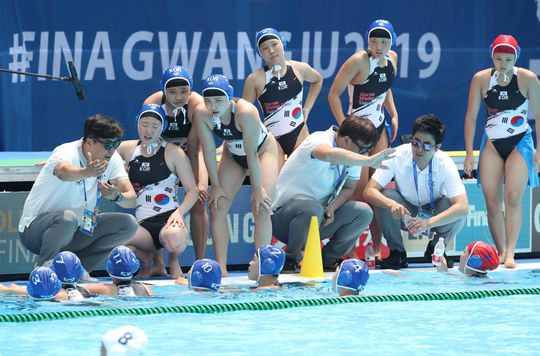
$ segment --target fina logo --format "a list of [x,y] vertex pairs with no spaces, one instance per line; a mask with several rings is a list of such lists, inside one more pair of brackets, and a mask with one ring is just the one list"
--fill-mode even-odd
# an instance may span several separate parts
[[226,136],[232,136],[232,133],[230,129],[226,128],[224,128],[223,131],[223,135]]
[[501,100],[508,100],[508,92],[506,91],[500,91],[498,99]]
[[387,80],[386,73],[381,73],[379,79],[379,83],[383,82],[387,82]]
[[284,81],[279,81],[278,86],[278,90],[286,90],[288,87],[287,83]]

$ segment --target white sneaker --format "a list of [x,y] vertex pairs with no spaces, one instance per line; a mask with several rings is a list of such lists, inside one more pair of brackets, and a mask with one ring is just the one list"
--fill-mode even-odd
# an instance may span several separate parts
[[84,272],[80,279],[79,280],[80,283],[97,283],[98,281],[98,279],[90,276],[88,272],[85,269]]

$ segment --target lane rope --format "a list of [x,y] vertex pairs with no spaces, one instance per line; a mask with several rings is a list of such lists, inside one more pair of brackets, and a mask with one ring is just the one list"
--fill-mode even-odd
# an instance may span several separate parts
[[244,311],[277,310],[304,307],[358,303],[402,302],[433,301],[465,300],[522,295],[540,295],[540,288],[520,288],[516,289],[487,290],[414,294],[354,296],[342,297],[332,297],[312,299],[282,300],[228,303],[197,305],[143,307],[115,308],[108,308],[85,310],[15,314],[6,314],[0,315],[0,323],[18,323],[44,321],[103,316],[149,315],[162,314],[185,313],[205,314]]

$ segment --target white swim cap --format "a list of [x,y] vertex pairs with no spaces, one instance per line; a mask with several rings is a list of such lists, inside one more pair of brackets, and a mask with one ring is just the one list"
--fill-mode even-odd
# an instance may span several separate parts
[[124,355],[135,356],[144,354],[146,349],[148,339],[146,333],[142,330],[134,326],[127,325],[114,329],[108,331],[102,338],[102,342],[108,356]]

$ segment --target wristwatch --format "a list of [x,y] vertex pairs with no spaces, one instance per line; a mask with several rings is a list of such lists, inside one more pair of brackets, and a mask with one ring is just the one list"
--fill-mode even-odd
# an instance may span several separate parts
[[117,197],[112,201],[119,203],[117,202],[121,202],[123,199],[124,198],[121,192],[120,193],[119,191]]

